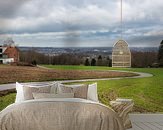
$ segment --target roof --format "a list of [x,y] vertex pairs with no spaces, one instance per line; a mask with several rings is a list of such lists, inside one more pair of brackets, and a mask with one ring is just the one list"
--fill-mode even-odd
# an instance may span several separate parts
[[162,40],[160,44],[163,44],[163,40]]
[[120,51],[123,51],[123,54],[130,54],[131,53],[129,47],[128,48],[128,43],[127,42],[123,40],[118,40],[120,41],[116,42],[113,48],[112,55],[116,55],[119,54]]
[[121,40],[117,41],[114,45],[114,47],[117,46],[127,46],[128,48],[128,43],[127,42],[123,40]]
[[10,52],[14,50],[12,49],[14,49],[19,52],[18,48],[17,47],[7,46],[4,52],[4,54],[10,53]]

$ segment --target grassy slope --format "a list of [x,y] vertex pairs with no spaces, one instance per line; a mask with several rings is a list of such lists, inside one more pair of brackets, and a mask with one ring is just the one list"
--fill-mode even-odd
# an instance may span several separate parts
[[102,67],[96,66],[81,66],[83,65],[79,66],[67,65],[68,66],[64,65],[44,65],[42,66],[54,69],[69,70],[122,70],[118,68],[104,67],[100,66]]
[[112,91],[117,94],[118,97],[129,98],[130,98],[134,99],[137,112],[138,111],[142,111],[159,112],[163,112],[163,68],[158,68],[160,69],[154,68],[115,68],[103,67],[79,66],[54,66],[50,65],[50,66],[47,65],[45,66],[50,68],[57,69],[70,69],[74,70],[78,69],[83,70],[123,70],[141,72],[145,72],[153,74],[154,76],[149,78],[133,79],[127,79],[103,81],[97,81],[98,83],[98,91],[100,100],[105,104],[108,104],[109,99],[108,94],[109,93]]
[[10,104],[14,103],[15,101],[16,94],[15,93],[11,93],[11,94],[1,97],[0,98],[0,111],[4,109],[4,108]]
[[[116,70],[124,70],[142,72],[146,72],[150,73],[154,75],[154,77],[137,79],[127,79],[103,81],[97,81],[98,83],[98,92],[100,100],[105,104],[108,104],[110,97],[108,96],[111,91],[120,97],[126,98],[130,98],[134,99],[135,104],[136,108],[136,111],[140,111],[142,112],[146,111],[151,112],[163,112],[163,81],[162,83],[163,75],[163,69],[148,69],[150,68],[142,69],[122,69],[116,68]],[[99,67],[71,66],[45,66],[50,68],[59,69],[69,69],[74,70],[72,69],[87,70],[114,70],[115,68],[103,67]],[[3,97],[0,97],[0,110],[1,110],[9,104],[13,103],[15,98],[15,94],[11,94]]]
[[[138,111],[143,111],[143,108],[145,111],[158,112],[156,111],[163,112],[163,84],[161,80],[162,79],[163,79],[163,70],[157,69],[148,70],[150,69],[143,69],[145,70],[138,69],[138,70],[146,72],[150,72],[150,73],[154,74],[154,77],[149,78],[135,79],[129,79],[117,80],[116,82],[112,80],[113,81],[100,81],[98,82],[99,88],[99,95],[101,95],[104,93],[102,92],[109,93],[110,88],[111,89],[114,90],[118,95],[118,97],[129,98],[135,99],[134,100],[137,112]],[[101,98],[104,104],[105,103],[107,102],[107,98]]]

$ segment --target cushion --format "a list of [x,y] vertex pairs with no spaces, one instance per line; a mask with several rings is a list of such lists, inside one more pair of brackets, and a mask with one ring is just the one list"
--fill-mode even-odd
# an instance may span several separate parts
[[83,85],[83,84],[79,86],[78,84],[78,87],[72,87],[71,85],[67,85],[59,84],[58,89],[58,93],[74,93],[74,98],[80,98],[87,99],[88,85]]
[[65,87],[69,87],[74,88],[79,87],[84,85],[86,84],[70,84],[72,85],[58,83],[58,87],[60,85],[64,85]]
[[58,83],[59,82],[54,82],[51,87],[50,93],[52,93],[56,94],[57,93]]
[[32,87],[24,86],[23,89],[24,96],[24,100],[29,100],[34,99],[33,94],[34,92],[41,93],[50,93],[51,86],[41,87]]
[[21,84],[17,82],[16,83],[16,91],[17,91],[15,103],[21,102],[25,100],[24,95],[23,88],[24,86],[31,87],[39,88],[42,87],[51,86],[52,87],[53,85],[53,92],[55,92],[56,94],[57,89],[56,85],[55,87],[56,83],[57,82],[48,83],[50,84],[46,83],[48,84],[42,83],[30,83],[26,84],[28,83],[24,84]]
[[23,89],[23,85],[17,82],[16,83],[16,91],[17,91],[15,103],[21,102],[24,101],[24,96]]
[[74,98],[74,93],[68,93],[56,94],[42,93],[33,93],[33,94],[34,99],[38,99],[47,98]]
[[99,102],[98,98],[97,89],[97,83],[92,83],[94,84],[90,84],[88,87],[87,99],[90,100],[97,102]]

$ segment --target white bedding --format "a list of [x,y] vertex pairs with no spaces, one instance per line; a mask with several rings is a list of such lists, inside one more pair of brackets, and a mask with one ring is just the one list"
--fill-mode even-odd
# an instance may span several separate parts
[[50,98],[48,99],[40,99],[30,100],[24,101],[20,103],[15,103],[7,107],[7,108],[0,112],[0,130],[124,130],[124,126],[122,121],[121,119],[113,110],[106,106],[100,103],[88,100],[76,98]]
[[96,104],[101,105],[107,107],[109,107],[101,103],[90,100],[88,100],[80,98],[42,98],[44,99],[41,99],[27,100],[20,103],[15,103],[10,105],[23,104],[21,103],[35,102],[76,102],[81,103]]

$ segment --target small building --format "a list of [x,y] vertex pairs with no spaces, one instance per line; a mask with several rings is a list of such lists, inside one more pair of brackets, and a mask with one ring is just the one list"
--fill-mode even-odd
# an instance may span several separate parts
[[116,43],[115,44],[113,48],[112,55],[112,67],[124,67],[128,68],[126,67],[131,67],[131,53],[129,48],[127,42],[123,40],[120,40]]
[[9,46],[11,45],[7,46],[0,46],[0,64],[8,64],[14,62],[19,62],[19,51],[17,47],[13,46]]

